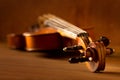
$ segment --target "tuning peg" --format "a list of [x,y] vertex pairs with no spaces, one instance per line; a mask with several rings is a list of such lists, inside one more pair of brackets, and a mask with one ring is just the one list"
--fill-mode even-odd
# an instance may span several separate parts
[[110,55],[114,53],[115,51],[115,49],[110,48],[106,48],[106,55]]
[[105,36],[101,36],[99,40],[98,39],[99,42],[102,41],[106,47],[107,46],[110,44],[110,40],[106,37]]
[[65,47],[64,46],[63,51],[67,52],[71,51],[75,51],[83,49],[83,47],[79,45],[75,45],[73,46]]
[[89,59],[84,57],[73,57],[75,58],[70,58],[69,61],[71,63],[76,63],[89,61]]

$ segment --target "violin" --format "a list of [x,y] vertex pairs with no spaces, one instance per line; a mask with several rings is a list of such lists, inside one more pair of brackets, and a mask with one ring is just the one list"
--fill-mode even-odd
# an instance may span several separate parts
[[[14,43],[16,41],[18,41],[14,38],[16,38],[16,36],[12,36],[12,40],[9,39],[11,39],[9,34],[8,38],[8,43],[12,43],[12,45],[17,46],[17,48],[19,48],[23,47],[28,51],[45,50],[49,50],[62,49],[64,52],[69,53],[80,54],[75,57],[70,58],[69,61],[71,63],[86,62],[88,69],[92,72],[99,72],[104,70],[105,68],[105,62],[106,55],[109,55],[113,53],[114,51],[114,49],[110,48],[108,48],[109,43],[110,45],[110,40],[106,37],[102,36],[99,40],[93,41],[93,40],[88,32],[66,21],[54,15],[50,14],[44,14],[46,15],[39,16],[38,19],[38,25],[42,27],[40,28],[32,27],[32,32],[26,32],[22,34],[21,33],[22,37],[21,37],[17,36],[18,37],[19,37],[18,42],[22,41],[20,40],[22,39],[23,43],[22,47],[20,44],[19,46]],[[22,38],[23,36],[24,38],[23,40]],[[11,41],[15,41],[13,42]]]

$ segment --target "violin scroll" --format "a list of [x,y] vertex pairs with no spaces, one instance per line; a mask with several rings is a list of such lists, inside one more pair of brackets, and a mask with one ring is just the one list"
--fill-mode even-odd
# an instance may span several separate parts
[[69,62],[72,63],[86,62],[88,69],[92,72],[99,72],[104,70],[105,68],[105,60],[106,56],[112,54],[114,51],[115,50],[111,48],[107,48],[108,44],[109,43],[110,43],[109,39],[106,37],[101,37],[100,40],[98,40],[94,42],[89,43],[89,44],[85,50],[82,46],[78,45],[80,46],[77,45],[69,47],[67,47],[63,48],[64,51],[69,53],[71,51],[76,54],[75,52],[76,52],[78,53],[79,51],[79,55],[77,57],[73,57],[69,59]]

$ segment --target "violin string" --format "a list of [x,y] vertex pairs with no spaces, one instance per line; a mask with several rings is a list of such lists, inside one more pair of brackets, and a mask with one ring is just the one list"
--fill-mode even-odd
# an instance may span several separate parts
[[69,29],[70,27],[73,31],[74,30],[78,31],[78,33],[82,32],[86,32],[85,31],[72,24],[67,22],[68,21],[63,20],[59,18],[55,17],[59,22],[63,22],[62,23],[67,25]]
[[77,34],[78,34],[78,31],[75,29],[68,27],[70,26],[66,24],[57,20],[52,18],[52,20],[62,26],[60,27],[63,28],[67,30],[71,31]]
[[[51,15],[50,15],[45,16],[49,18],[48,19],[58,23],[58,24],[63,25],[63,28],[68,29],[68,25],[64,22],[63,24],[63,21],[59,20],[53,16]],[[69,29],[70,29],[70,28],[69,27]]]
[[[52,27],[60,28],[65,29],[69,31],[72,31],[68,29],[66,29],[66,25],[61,24],[55,21],[51,20],[50,22],[48,21],[45,22],[45,24],[49,24],[50,26],[50,23]],[[73,30],[72,32],[76,34],[75,30],[74,32]]]
[[[58,23],[65,25],[66,25],[66,28],[72,29],[73,31],[73,29],[76,30],[81,31],[79,30],[83,31],[83,30],[72,24],[67,22],[67,21],[64,20],[57,17],[53,15],[47,15],[51,18],[56,20],[54,21],[58,21]],[[76,29],[74,29],[74,28],[75,28]]]
[[49,17],[48,15],[49,19],[55,20],[53,21],[60,23],[61,25],[65,25],[63,27],[71,31],[73,31],[77,33],[77,34],[81,32],[86,32],[73,25],[65,21],[54,16],[52,16],[54,18],[51,18],[51,15]]
[[60,24],[50,20],[48,21],[47,19],[44,24],[45,25],[47,25],[54,28],[58,30],[58,33],[59,31],[61,35],[66,36],[70,38],[71,38],[75,39],[77,36],[78,35],[68,30],[64,29],[63,25],[60,25]]
[[85,32],[83,33],[85,33],[87,32],[81,29],[76,26],[75,26],[72,24],[66,21],[56,17],[57,16],[49,15],[44,15],[44,17],[45,17],[50,21],[52,21],[58,23],[58,25],[62,25],[61,28],[64,28],[73,32],[77,34]]

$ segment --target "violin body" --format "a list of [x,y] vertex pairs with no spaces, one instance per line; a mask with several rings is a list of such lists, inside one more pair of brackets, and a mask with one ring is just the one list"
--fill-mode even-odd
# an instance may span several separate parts
[[61,49],[62,47],[62,42],[61,38],[62,38],[59,33],[55,32],[56,33],[42,34],[38,34],[24,33],[24,35],[26,43],[26,50],[29,51],[33,51],[46,50],[50,50]]
[[65,37],[61,36],[55,29],[48,27],[49,28],[44,28],[40,29],[36,32],[26,32],[22,34],[15,34],[11,33],[13,34],[8,34],[7,37],[7,43],[9,48],[16,49],[21,49],[29,51],[36,51],[51,50],[56,50],[60,49],[58,50],[62,49],[61,50],[65,47],[68,46],[77,45],[77,40],[72,39]]
[[25,38],[26,46],[26,50],[29,51],[34,51],[49,50],[61,50],[65,47],[68,46],[77,45],[78,41],[77,43],[77,40],[71,39],[67,37],[61,36],[59,32],[57,32],[54,28],[48,27],[44,28],[42,28],[37,31],[38,32],[29,33],[25,33],[23,34]]

